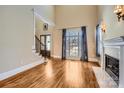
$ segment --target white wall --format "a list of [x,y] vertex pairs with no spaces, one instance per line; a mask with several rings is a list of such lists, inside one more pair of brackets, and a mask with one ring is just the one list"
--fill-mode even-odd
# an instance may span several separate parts
[[[53,55],[53,34],[52,34],[54,30],[55,20],[55,6],[52,6],[48,5],[50,6],[44,5],[46,6],[34,6],[35,8],[35,13],[36,11],[35,18],[35,29],[36,33],[35,31],[36,36],[40,39],[40,35],[49,34],[51,35],[51,55]],[[43,24],[46,23],[48,24],[48,30],[47,31],[43,31]]]
[[31,62],[29,61],[32,55],[31,51],[33,38],[33,15],[31,6],[0,6],[0,39],[0,73],[8,71],[12,69],[14,69],[23,65],[28,64]]
[[[114,12],[114,5],[105,5],[103,6],[98,6],[98,23],[101,23],[102,19],[105,23],[106,25],[106,32],[102,35],[104,36],[103,39],[105,40],[121,36],[124,36],[124,21],[120,20],[122,21],[118,22],[117,16]],[[116,58],[118,58],[119,54],[118,53],[119,50],[118,49],[110,48],[105,48],[105,53],[106,53]]]
[[61,5],[63,6],[58,5],[55,9],[56,9],[55,13],[56,17],[55,20],[56,18],[56,27],[53,33],[54,33],[54,56],[56,56],[61,57],[62,51],[62,30],[58,30],[61,29],[66,28],[77,27],[86,26],[87,32],[88,48],[88,55],[90,58],[94,58],[95,56],[95,30],[97,23],[97,7],[95,6],[79,5]]
[[33,13],[32,9],[34,8],[38,10],[39,13],[45,17],[45,21],[46,20],[50,22],[53,22],[54,18],[53,6],[0,6],[0,73],[1,73],[15,69],[24,65],[32,63],[33,54],[32,53],[32,46],[34,41],[33,40],[34,30],[34,26],[33,22],[34,20]]
[[52,5],[35,5],[34,7],[36,12],[40,15],[41,15],[42,19],[43,20],[50,23],[50,24],[54,24],[55,20],[55,7]]
[[106,31],[104,35],[104,39],[109,39],[114,38],[120,36],[124,36],[124,21],[120,21],[119,23],[116,15],[114,12],[114,5],[107,5],[103,6],[98,6],[98,20],[99,24],[103,19],[106,25]]
[[36,16],[35,17],[35,27],[36,35],[40,40],[40,35],[47,34],[52,34],[54,26],[50,25],[48,25],[48,30],[47,31],[43,31],[43,26],[45,22],[44,22],[39,18]]
[[40,41],[40,35],[50,34],[51,36],[51,50],[50,48],[51,52],[51,55],[53,55],[53,39],[52,41],[53,37],[54,26],[50,25],[48,25],[48,30],[47,31],[43,31],[43,24],[46,22],[44,22],[39,18],[36,16],[35,17],[35,29],[36,33],[35,31],[36,36],[39,38]]
[[54,29],[53,34],[53,55],[52,56],[57,58],[61,58],[62,56],[62,32],[63,31]]

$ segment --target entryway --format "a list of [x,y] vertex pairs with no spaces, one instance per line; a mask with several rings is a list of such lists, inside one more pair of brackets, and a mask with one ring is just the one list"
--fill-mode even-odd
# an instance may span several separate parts
[[86,28],[85,26],[81,27],[75,27],[71,28],[63,29],[62,42],[62,59],[66,59],[77,60],[88,61],[87,45],[87,41]]
[[81,41],[82,43],[81,36],[81,28],[73,28],[71,29],[67,29],[66,36],[66,59],[79,60],[80,60],[81,56]]
[[51,35],[49,34],[45,35],[40,35],[40,40],[42,44],[41,45],[41,50],[40,48],[42,56],[45,56],[49,58],[51,55]]

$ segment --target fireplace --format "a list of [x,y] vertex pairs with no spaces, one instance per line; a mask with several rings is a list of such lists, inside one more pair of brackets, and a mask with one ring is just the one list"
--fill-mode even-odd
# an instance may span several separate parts
[[106,54],[105,55],[105,69],[106,71],[112,78],[117,84],[118,86],[119,82],[119,60],[118,59]]

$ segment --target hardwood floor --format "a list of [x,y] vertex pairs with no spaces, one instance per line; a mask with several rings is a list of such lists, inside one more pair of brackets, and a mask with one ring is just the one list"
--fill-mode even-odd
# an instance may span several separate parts
[[93,62],[86,62],[76,61],[66,60],[64,61],[56,59],[50,59],[47,64],[42,64],[35,67],[31,69],[24,72],[18,74],[14,76],[0,82],[0,87],[15,88],[27,88],[27,87],[31,88],[35,87],[33,88],[98,88],[99,86],[97,82],[96,78],[92,69],[92,66],[100,66],[97,63]]

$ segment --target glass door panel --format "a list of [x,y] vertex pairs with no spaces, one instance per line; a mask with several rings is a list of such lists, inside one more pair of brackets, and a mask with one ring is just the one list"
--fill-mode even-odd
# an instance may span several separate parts
[[45,36],[41,36],[41,41],[42,45],[41,46],[41,50],[45,50],[45,45],[44,47],[45,43]]
[[66,34],[66,59],[71,59],[75,60],[80,59],[81,55],[81,29],[79,28],[76,28],[72,29],[67,29]]
[[46,36],[46,50],[50,51],[50,36]]

